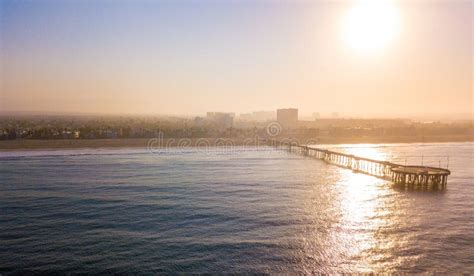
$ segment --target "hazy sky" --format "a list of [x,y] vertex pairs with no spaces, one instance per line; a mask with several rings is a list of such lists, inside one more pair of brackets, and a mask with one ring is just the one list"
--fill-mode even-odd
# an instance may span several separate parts
[[[414,1],[396,2],[390,7],[397,12],[397,32],[376,22],[361,24],[362,28],[381,27],[374,35],[390,34],[389,41],[380,46],[374,45],[372,34],[359,29],[352,34],[363,49],[357,49],[348,40],[347,28],[349,15],[359,4],[354,1],[210,1],[116,1],[108,0],[14,1],[0,0],[0,46],[1,76],[0,111],[43,111],[121,113],[196,114],[212,111],[248,112],[258,110],[271,110],[281,107],[298,107],[301,113],[337,111],[349,115],[394,115],[433,113],[473,113],[472,86],[473,7],[471,1]],[[351,23],[358,28],[361,18]],[[376,21],[383,21],[387,14],[382,14]]]

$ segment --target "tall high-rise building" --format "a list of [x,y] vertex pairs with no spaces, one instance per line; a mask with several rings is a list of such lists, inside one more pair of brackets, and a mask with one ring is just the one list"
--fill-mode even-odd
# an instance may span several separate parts
[[293,128],[297,127],[298,119],[298,109],[294,108],[289,108],[285,109],[278,109],[277,112],[277,120],[284,129]]

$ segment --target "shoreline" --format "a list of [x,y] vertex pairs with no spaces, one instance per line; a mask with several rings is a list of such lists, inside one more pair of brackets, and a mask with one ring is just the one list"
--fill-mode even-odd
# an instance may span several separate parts
[[[242,138],[211,138],[195,138],[189,139],[185,138],[165,139],[159,141],[153,138],[130,138],[108,139],[88,139],[74,140],[70,139],[64,140],[29,140],[31,139],[6,140],[0,141],[0,152],[16,151],[49,150],[72,149],[103,149],[126,148],[141,148],[146,149],[150,146],[154,148],[177,147],[193,147],[206,146],[210,147],[221,146],[260,146],[268,144],[263,141],[256,141],[255,137],[246,139]],[[371,137],[332,137],[306,138],[292,138],[303,143],[310,141],[317,141],[317,144],[337,145],[340,144],[384,144],[417,143],[435,143],[474,142],[474,135],[448,135],[446,136],[393,136]],[[284,138],[274,138],[281,141]]]

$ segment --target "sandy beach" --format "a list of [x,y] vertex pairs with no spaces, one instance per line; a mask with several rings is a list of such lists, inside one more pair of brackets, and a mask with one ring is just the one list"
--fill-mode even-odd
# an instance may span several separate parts
[[[255,138],[195,138],[191,139],[181,138],[159,140],[151,138],[132,138],[128,139],[82,139],[42,140],[25,139],[9,140],[0,141],[0,151],[36,150],[57,149],[92,148],[145,148],[149,146],[156,148],[159,147],[179,147],[233,145],[238,146],[245,145],[249,146],[256,145],[264,145],[265,141],[261,140],[256,142]],[[367,143],[371,144],[390,143],[414,143],[461,142],[469,142],[474,141],[474,136],[470,135],[447,135],[445,136],[397,136],[365,137],[330,137],[308,138],[291,138],[302,144],[307,144],[309,140],[312,145],[315,141],[320,144],[348,144]],[[280,140],[285,138],[274,138]]]

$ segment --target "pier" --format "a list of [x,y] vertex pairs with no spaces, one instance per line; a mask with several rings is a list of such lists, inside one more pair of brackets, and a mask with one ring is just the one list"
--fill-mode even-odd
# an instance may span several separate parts
[[328,150],[308,146],[292,144],[281,144],[289,147],[288,148],[289,151],[322,160],[330,164],[352,170],[358,173],[362,173],[391,181],[401,187],[411,189],[445,189],[447,185],[447,179],[451,172],[447,169],[424,166],[410,166],[397,164],[385,161],[376,160],[357,156]]

